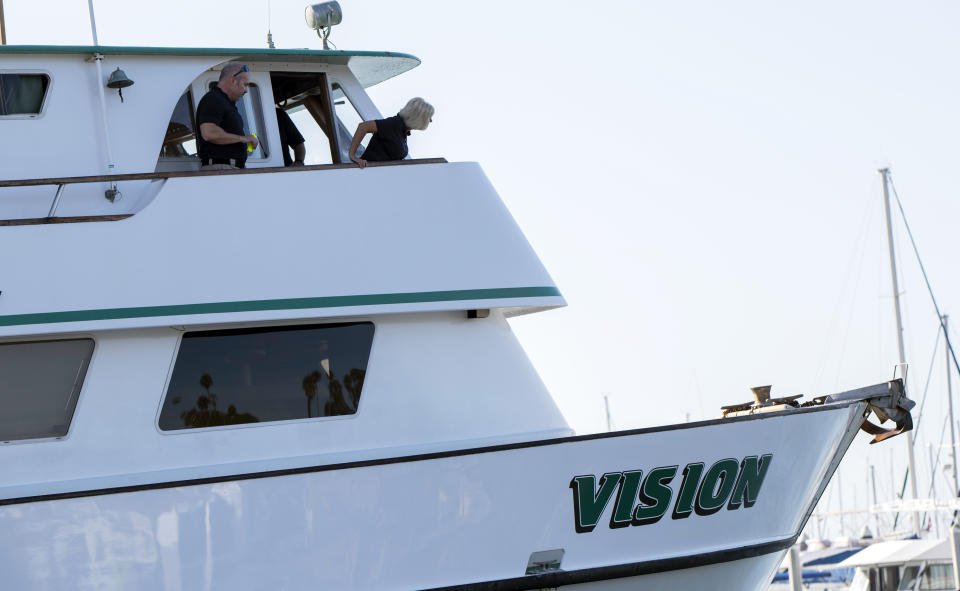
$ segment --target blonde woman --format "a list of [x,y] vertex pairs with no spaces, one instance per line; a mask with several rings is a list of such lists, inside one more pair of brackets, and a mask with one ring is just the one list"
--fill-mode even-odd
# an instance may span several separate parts
[[[350,159],[362,169],[369,162],[403,160],[408,155],[407,138],[412,130],[425,130],[429,124],[435,111],[433,106],[417,96],[409,100],[396,116],[378,120],[364,121],[358,127],[352,139],[349,151]],[[367,134],[374,134],[360,158],[356,154],[362,140]]]

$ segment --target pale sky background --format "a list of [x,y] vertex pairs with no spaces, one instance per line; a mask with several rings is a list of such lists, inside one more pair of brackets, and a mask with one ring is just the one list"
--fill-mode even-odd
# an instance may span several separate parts
[[[774,395],[821,395],[890,379],[897,356],[879,167],[890,166],[942,310],[960,316],[956,225],[960,218],[955,171],[960,149],[960,92],[955,64],[960,53],[960,5],[952,2],[849,1],[789,3],[762,1],[506,2],[341,0],[345,19],[330,38],[340,49],[398,51],[419,56],[424,64],[369,91],[384,114],[393,114],[410,96],[421,95],[438,108],[431,128],[410,138],[412,156],[479,161],[568,300],[569,307],[513,320],[512,325],[571,425],[580,433],[605,430],[603,395],[607,394],[616,430],[713,418],[721,405],[748,401],[750,385],[774,384]],[[101,44],[264,48],[268,14],[268,0],[135,2],[130,0],[95,0]],[[847,509],[868,505],[868,466],[875,465],[880,501],[890,500],[905,467],[904,437],[871,447],[859,436],[820,508],[827,510]],[[86,0],[4,0],[9,43],[90,44]],[[896,220],[912,398],[920,402],[939,327],[900,220]],[[943,351],[936,360],[916,449],[921,497],[931,486],[930,445],[939,446],[946,410]],[[303,24],[304,0],[271,0],[272,30],[277,46],[320,48],[319,38]],[[941,464],[933,474],[937,495],[949,494]],[[867,516],[850,516],[843,523],[847,534],[867,522]],[[824,532],[837,536],[841,524],[831,518]]]

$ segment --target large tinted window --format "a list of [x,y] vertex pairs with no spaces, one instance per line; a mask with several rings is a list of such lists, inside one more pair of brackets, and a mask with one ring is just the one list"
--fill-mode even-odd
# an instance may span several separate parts
[[67,433],[94,346],[93,339],[13,343],[0,344],[0,435],[0,441],[5,441],[63,436]]
[[49,78],[42,74],[0,74],[0,116],[15,115],[35,115],[40,113],[49,82]]
[[296,327],[195,332],[184,334],[159,419],[160,429],[171,430],[353,414],[357,411],[374,332],[374,325],[370,322]]

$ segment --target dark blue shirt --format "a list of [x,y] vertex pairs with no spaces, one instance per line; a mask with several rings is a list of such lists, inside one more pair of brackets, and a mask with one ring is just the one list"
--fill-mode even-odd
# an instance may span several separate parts
[[404,159],[408,155],[407,137],[409,133],[402,118],[399,115],[376,121],[377,129],[361,157],[368,161],[391,161]]
[[[212,123],[218,126],[228,133],[244,136],[243,120],[235,103],[218,87],[214,86],[200,101],[197,108],[197,123],[198,129],[204,123]],[[246,142],[222,145],[204,141],[200,132],[197,136],[198,154],[200,158],[235,159],[241,164],[246,161]]]

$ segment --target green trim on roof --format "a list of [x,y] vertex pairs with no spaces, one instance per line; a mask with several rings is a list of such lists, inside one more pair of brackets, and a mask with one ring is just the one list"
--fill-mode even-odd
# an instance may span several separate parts
[[412,59],[420,62],[418,57],[404,53],[377,51],[357,51],[267,48],[199,48],[177,47],[119,46],[43,45],[0,45],[0,53],[97,53],[106,54],[180,55],[215,56],[221,55],[268,56],[283,56],[288,55],[326,57],[387,57]]
[[522,287],[401,293],[280,299],[172,305],[22,314],[0,316],[0,326],[9,326],[150,317],[277,310],[289,310],[398,304],[540,297],[557,297],[561,295],[557,287]]

